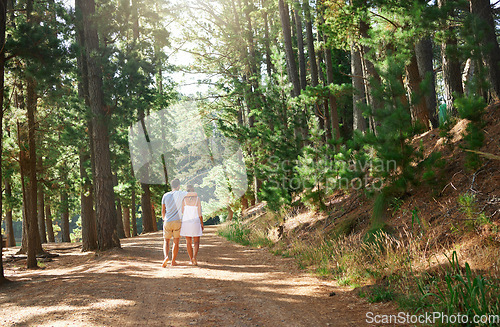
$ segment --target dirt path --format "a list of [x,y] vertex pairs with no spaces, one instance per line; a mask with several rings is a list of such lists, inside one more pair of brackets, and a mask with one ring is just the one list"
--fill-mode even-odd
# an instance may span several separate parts
[[[319,279],[298,271],[292,260],[274,256],[266,250],[252,249],[230,243],[216,235],[216,227],[207,227],[200,250],[198,267],[188,266],[185,242],[181,241],[179,260],[180,266],[161,269],[162,253],[162,240],[160,232],[122,241],[122,247],[99,256],[89,253],[82,253],[77,249],[52,251],[62,255],[45,265],[45,269],[30,272],[22,268],[24,262],[6,263],[6,277],[16,282],[0,288],[0,326],[241,326],[367,326],[364,315],[369,311],[379,314],[396,313],[386,304],[370,304],[354,295],[349,289],[336,286],[332,281]],[[61,247],[61,243],[46,247]]]

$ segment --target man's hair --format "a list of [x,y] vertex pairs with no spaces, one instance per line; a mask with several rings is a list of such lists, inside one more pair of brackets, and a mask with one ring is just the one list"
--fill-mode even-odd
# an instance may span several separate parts
[[180,185],[180,180],[176,178],[173,181],[172,179],[171,185],[172,189],[175,189],[179,187]]
[[187,186],[187,191],[190,192],[194,192],[195,190],[193,185],[191,184]]

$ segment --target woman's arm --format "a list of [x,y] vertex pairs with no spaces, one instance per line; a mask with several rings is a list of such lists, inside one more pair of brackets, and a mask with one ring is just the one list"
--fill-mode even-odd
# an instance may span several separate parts
[[201,201],[198,197],[198,202],[197,206],[198,208],[198,213],[199,217],[202,230],[203,232],[204,228],[203,219],[202,215],[201,206]]

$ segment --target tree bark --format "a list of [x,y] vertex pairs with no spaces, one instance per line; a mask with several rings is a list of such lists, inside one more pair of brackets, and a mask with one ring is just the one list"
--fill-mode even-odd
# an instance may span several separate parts
[[299,66],[300,88],[304,91],[307,85],[306,78],[306,63],[304,48],[303,36],[302,17],[300,13],[301,7],[299,1],[295,1],[294,13],[295,19],[297,38],[297,44],[299,55],[298,59],[299,61]]
[[151,206],[152,220],[153,230],[154,232],[158,231],[157,222],[156,216],[154,203],[152,203]]
[[135,185],[132,190],[131,203],[132,201],[131,209],[131,213],[132,235],[133,237],[138,235],[137,229],[136,210],[137,210],[136,206],[136,202]]
[[150,189],[148,184],[141,183],[141,187],[143,192],[141,196],[142,221],[143,227],[143,233],[146,233],[153,232],[152,220],[151,203]]
[[[31,259],[29,268],[36,268],[36,254],[43,253],[43,250],[40,242],[37,224],[36,205],[36,196],[33,200],[30,187],[32,185],[26,175],[29,169],[30,161],[26,141],[26,135],[22,135],[22,126],[18,121],[18,144],[20,149],[19,154],[19,158],[20,176],[23,201],[22,210],[23,223],[22,228],[22,239],[20,253],[30,253]],[[31,217],[31,221],[28,221],[29,217]],[[33,257],[35,265],[33,267]],[[31,216],[27,215],[30,211]],[[33,205],[35,209],[33,213]]]
[[[318,104],[317,108],[320,119],[320,126],[324,127],[325,134],[324,139],[326,141],[332,139],[332,134],[330,120],[329,110],[328,99],[324,99],[322,104]],[[323,49],[317,52],[318,72],[319,78],[325,87],[327,83],[325,76],[323,67],[324,65],[324,53]],[[318,43],[323,42],[323,37],[321,31],[317,31],[317,39]],[[317,14],[320,15],[320,13]]]
[[[454,54],[449,51],[457,46],[457,39],[454,35],[447,40],[441,44],[441,50],[442,66],[444,89],[444,94],[447,112],[449,113],[449,116],[457,116],[457,109],[454,107],[455,95],[459,95],[463,94],[463,90],[461,80],[461,74],[460,63]],[[438,0],[438,5],[441,9],[445,5],[448,0]],[[455,28],[450,24],[448,24],[447,28],[450,32],[453,35],[455,34]]]
[[129,206],[125,206],[123,209],[123,221],[125,237],[131,237],[130,226],[130,208]]
[[491,5],[489,0],[470,0],[470,12],[481,22],[481,26],[485,26],[483,30],[476,32],[482,36],[480,40],[482,61],[485,68],[486,75],[490,86],[490,96],[492,101],[496,101],[500,100],[500,50],[495,31],[495,23],[492,12]]
[[[94,194],[94,187],[88,175],[85,163],[90,159],[92,173],[95,174],[95,170],[93,150],[92,131],[93,131],[91,119],[87,119],[87,123],[89,127],[87,137],[84,142],[90,147],[90,155],[85,148],[80,149],[79,160],[80,177],[83,183],[82,187],[82,191],[80,195],[81,207],[82,241],[82,251],[92,251],[98,249],[97,238],[97,230],[93,196]],[[85,40],[82,17],[78,17],[76,24],[76,33],[77,41],[82,49],[77,59],[77,63],[79,68],[80,78],[78,85],[78,94],[80,98],[84,100],[86,107],[86,112],[90,106],[89,95],[88,74],[86,54],[84,48],[85,44]],[[80,3],[78,3],[78,14],[81,15]]]
[[80,153],[80,177],[83,181],[82,190],[80,195],[81,205],[82,242],[82,251],[92,251],[97,249],[97,236],[95,216],[93,205],[93,188],[86,170],[85,163],[91,157],[84,152],[83,148]]
[[410,62],[406,67],[407,87],[408,85],[410,102],[411,103],[410,110],[412,118],[412,122],[415,123],[417,122],[425,126],[426,130],[430,130],[430,120],[429,113],[425,99],[423,96],[423,93],[420,87],[422,81],[419,72],[416,56],[414,53],[411,58]]
[[[0,54],[0,188],[3,184],[2,180],[3,176],[3,168],[2,170],[3,162],[2,158],[3,150],[3,128],[4,106],[4,83],[5,61],[5,40],[6,22],[6,18],[7,0],[0,0],[0,47],[1,45]],[[4,275],[2,250],[3,244],[3,237],[0,231],[0,285],[7,281]],[[0,226],[1,222],[3,210],[3,192],[0,191]],[[10,211],[10,233],[13,234],[12,223],[12,211]],[[10,239],[6,242],[9,243]],[[6,225],[9,223],[6,221]]]
[[361,53],[357,48],[354,42],[351,46],[351,68],[353,91],[353,130],[357,130],[364,133],[367,128],[366,121],[362,114],[363,108],[366,104],[366,99],[365,88],[363,78],[363,71]]
[[430,80],[428,84],[428,89],[423,90],[431,122],[433,127],[438,127],[439,123],[437,108],[436,89],[435,76],[433,64],[433,43],[430,37],[425,37],[416,43],[415,49],[418,66],[419,73],[422,79],[428,78],[429,75]]
[[78,6],[81,10],[83,21],[85,42],[84,46],[87,62],[89,93],[89,101],[92,114],[92,135],[94,152],[95,172],[94,178],[95,184],[96,212],[98,236],[98,246],[99,250],[106,250],[115,247],[120,247],[120,243],[116,233],[116,215],[110,157],[109,138],[108,126],[111,112],[104,102],[102,76],[101,66],[96,55],[99,51],[99,41],[96,27],[97,25],[93,20],[95,13],[95,4],[94,0],[77,0]]
[[[41,243],[47,243],[46,230],[45,224],[44,205],[44,196],[43,185],[42,183],[38,183],[37,204],[37,211],[38,223],[40,239]],[[38,165],[38,170],[41,171],[43,170],[42,158],[43,157],[39,156],[37,161]]]
[[45,203],[45,219],[47,234],[49,243],[50,242],[55,242],[55,237],[53,229],[53,226],[52,217],[50,204]]
[[[336,139],[340,139],[340,133],[338,115],[336,103],[336,100],[333,94],[332,95],[330,91],[329,100],[329,109],[331,117],[330,121],[331,125],[332,135]],[[331,50],[329,46],[327,46],[327,37],[325,34],[323,35],[325,47],[324,51],[326,67],[327,77],[327,82],[329,85],[334,83],[333,69],[332,56]]]
[[125,233],[123,223],[123,215],[121,202],[118,198],[117,203],[117,227],[116,225],[118,237],[121,239],[121,238],[125,238]]
[[319,81],[318,68],[316,60],[316,52],[314,46],[314,36],[312,26],[312,21],[309,3],[309,0],[304,0],[303,4],[306,23],[306,31],[307,45],[309,60],[309,64],[311,72],[311,85],[314,87],[318,85]]
[[300,84],[296,62],[292,45],[292,40],[290,22],[290,17],[288,9],[288,5],[284,4],[284,0],[279,0],[279,10],[282,29],[284,40],[286,58],[288,75],[293,87],[292,96],[296,97],[300,95]]
[[66,190],[63,185],[63,188],[60,193],[61,209],[60,215],[61,219],[61,230],[62,242],[71,242],[70,236],[69,211],[68,194]]
[[36,160],[36,151],[35,132],[36,126],[35,119],[35,115],[37,99],[35,82],[33,78],[29,77],[27,79],[27,109],[28,131],[28,145],[29,147],[26,165],[28,178],[27,197],[28,201],[26,207],[27,246],[27,268],[37,268],[36,254],[40,251],[41,247],[37,216],[37,183]]
[[[378,110],[381,106],[380,102],[375,95],[375,88],[381,84],[381,80],[380,76],[376,70],[374,64],[369,58],[369,54],[371,50],[368,46],[361,46],[361,53],[363,69],[363,76],[365,87],[366,102],[370,106],[371,110],[371,114],[369,117],[370,128],[377,136],[377,126],[380,124],[377,120],[376,114]],[[370,27],[369,22],[361,21],[359,26],[360,32],[361,37],[366,39],[370,37],[368,33]]]
[[[7,245],[8,247],[12,247],[16,246],[16,244],[13,226],[13,220],[12,209],[9,205],[6,209],[6,222],[5,220],[7,239]],[[5,198],[7,199],[11,199],[12,197],[11,183],[9,179],[5,183]],[[1,11],[0,14],[1,16]]]
[[[306,24],[306,31],[307,45],[309,61],[309,65],[311,73],[311,84],[314,88],[319,84],[319,80],[318,65],[316,55],[316,51],[314,47],[314,37],[312,25],[311,10],[310,12],[309,0],[304,0],[303,5]],[[318,119],[319,125],[320,130],[324,130],[324,117],[322,113],[321,107],[321,103],[319,102],[314,105],[314,110],[315,114]]]
[[262,6],[264,7],[263,11],[264,29],[264,41],[266,57],[266,68],[269,79],[272,79],[272,73],[274,69],[274,67],[271,60],[271,49],[270,44],[269,27],[268,14],[267,1],[263,0],[263,2]]

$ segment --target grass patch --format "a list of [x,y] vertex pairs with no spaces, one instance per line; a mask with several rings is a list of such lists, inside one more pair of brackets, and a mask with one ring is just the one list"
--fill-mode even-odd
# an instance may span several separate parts
[[218,230],[218,234],[223,237],[231,241],[242,245],[255,247],[259,248],[264,247],[270,247],[274,244],[265,234],[262,230],[253,229],[245,225],[238,220],[233,220],[232,222],[224,226]]
[[479,274],[474,275],[468,263],[462,268],[459,264],[456,252],[453,252],[451,259],[448,260],[450,264],[443,278],[436,279],[427,284],[419,285],[419,290],[422,295],[421,300],[429,299],[427,307],[430,311],[436,311],[443,312],[449,315],[459,312],[468,316],[471,323],[473,320],[473,315],[500,315],[500,288],[498,282]]
[[377,285],[372,288],[370,292],[369,296],[367,296],[367,300],[371,303],[386,302],[393,300],[395,297],[394,291],[388,288],[388,287]]

